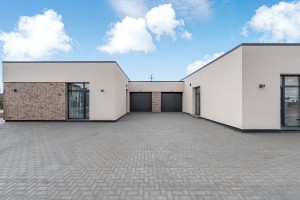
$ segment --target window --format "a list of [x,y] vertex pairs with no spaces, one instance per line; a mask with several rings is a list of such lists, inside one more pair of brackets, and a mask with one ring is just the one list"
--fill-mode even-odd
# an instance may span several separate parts
[[89,119],[89,83],[69,83],[68,86],[68,118],[71,119]]
[[281,79],[281,109],[282,121],[282,125],[286,127],[291,127],[300,126],[300,104],[299,100],[300,94],[300,76],[282,76]]

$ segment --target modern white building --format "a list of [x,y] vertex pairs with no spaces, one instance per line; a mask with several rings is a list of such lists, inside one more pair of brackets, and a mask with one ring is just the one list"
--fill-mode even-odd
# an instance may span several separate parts
[[116,62],[3,62],[4,102],[4,117],[5,121],[20,120],[72,120],[115,121],[129,112],[183,112],[226,125],[245,131],[262,130],[285,130],[300,129],[300,44],[241,44],[197,71],[179,81],[169,82],[134,82],[129,79]]

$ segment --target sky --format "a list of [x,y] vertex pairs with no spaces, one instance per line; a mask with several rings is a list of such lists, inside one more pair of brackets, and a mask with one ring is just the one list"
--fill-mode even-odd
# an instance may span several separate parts
[[[249,0],[100,0],[0,0],[0,61],[117,61],[121,67],[132,81],[149,81],[152,73],[155,81],[176,81],[181,79],[241,43],[296,43],[300,41],[300,1]],[[2,92],[2,63],[1,67],[1,79],[0,88]]]

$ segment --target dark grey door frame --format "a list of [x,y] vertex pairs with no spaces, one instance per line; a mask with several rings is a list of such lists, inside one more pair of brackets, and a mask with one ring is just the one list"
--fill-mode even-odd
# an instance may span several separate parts
[[296,86],[292,85],[286,85],[285,82],[285,77],[292,77],[290,76],[294,77],[296,76],[300,77],[299,75],[283,75],[279,78],[281,78],[281,82],[280,91],[281,95],[280,99],[281,105],[280,109],[281,121],[281,126],[284,127],[300,127],[298,126],[286,126],[286,118],[285,101],[285,89],[288,88],[298,88],[300,91],[300,85]]
[[200,105],[201,100],[200,95],[200,87],[196,87],[195,89],[194,87],[195,100],[194,98],[195,102],[195,115],[199,115],[200,117],[201,109]]
[[284,128],[285,124],[285,107],[284,109],[285,103],[284,99],[285,97],[285,93],[283,85],[284,85],[284,78],[282,78],[282,84],[280,88],[281,95],[280,98],[281,106],[280,110],[281,116],[281,126],[283,126]]
[[[68,100],[67,98],[68,106],[68,119],[89,119],[89,116],[87,116],[87,95],[89,95],[89,90],[85,89],[81,90],[73,90],[68,87],[72,84],[78,84],[76,83],[69,83],[67,84],[68,92]],[[83,94],[83,117],[81,118],[74,118],[70,117],[70,101],[69,103],[70,99],[70,93],[72,93],[73,92],[77,92]],[[83,88],[86,88],[85,85],[89,85],[89,83],[77,83],[79,84],[83,84]],[[88,105],[89,107],[89,102]]]

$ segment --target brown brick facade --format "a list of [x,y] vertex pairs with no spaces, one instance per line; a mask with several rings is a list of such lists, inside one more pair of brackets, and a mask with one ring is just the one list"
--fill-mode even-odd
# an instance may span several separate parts
[[4,83],[4,120],[65,120],[67,115],[66,114],[67,109],[66,108],[66,83],[23,83]]
[[161,112],[161,92],[152,92],[152,112]]

